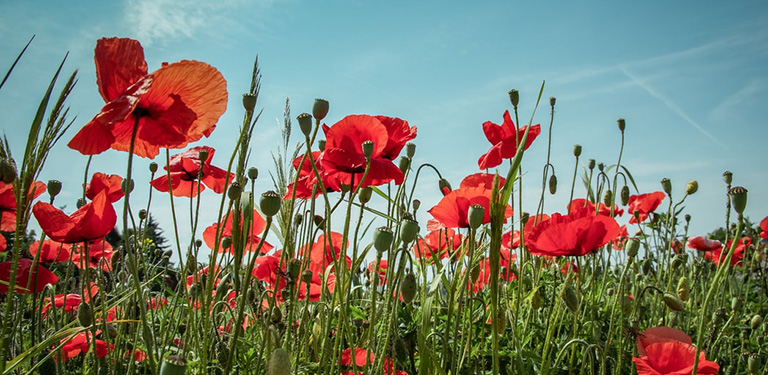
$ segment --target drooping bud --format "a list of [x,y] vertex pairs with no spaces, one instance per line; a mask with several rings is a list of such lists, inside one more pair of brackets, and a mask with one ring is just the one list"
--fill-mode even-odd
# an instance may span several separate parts
[[482,224],[484,217],[485,213],[485,209],[482,205],[478,204],[474,204],[469,207],[468,212],[468,224],[471,229],[476,229]]
[[311,283],[313,278],[313,274],[311,270],[307,269],[302,273],[302,281],[307,284],[309,284]]
[[327,115],[329,111],[329,103],[327,100],[320,98],[316,98],[313,105],[313,110],[312,110],[314,118],[318,121],[323,120]]
[[663,300],[667,307],[674,311],[678,311],[679,312],[684,310],[684,303],[677,295],[670,293],[664,293]]
[[557,189],[557,179],[555,175],[553,175],[555,174],[551,175],[548,182],[550,195],[551,194],[553,195],[556,193]]
[[630,194],[630,191],[627,185],[624,185],[621,190],[620,193],[621,202],[623,206],[627,206],[629,198]]
[[305,113],[301,113],[297,118],[301,131],[305,136],[309,136],[311,134],[313,127],[312,115]]
[[712,323],[717,326],[723,323],[725,319],[725,314],[726,316],[725,310],[722,308],[718,308],[713,312],[712,317]]
[[15,160],[9,157],[0,157],[0,181],[10,185],[18,176],[17,166],[16,165]]
[[579,298],[573,286],[568,282],[562,290],[561,297],[570,311],[574,314],[578,312],[580,301],[579,303]]
[[686,276],[682,276],[684,277],[681,277],[678,283],[676,291],[678,296],[682,301],[686,301],[689,299],[691,286],[689,280]]
[[603,198],[603,202],[606,207],[611,207],[613,204],[613,194],[611,190],[609,189],[607,189],[604,194]]
[[279,307],[274,307],[272,310],[270,317],[271,321],[273,324],[277,324],[281,322],[283,318],[283,316],[282,312]]
[[530,214],[527,212],[522,212],[520,216],[520,220],[523,225],[527,224],[528,221],[530,217]]
[[52,198],[59,194],[60,190],[61,192],[62,185],[61,181],[57,180],[49,180],[47,184],[47,189],[48,193],[50,196]]
[[229,187],[227,193],[228,198],[231,200],[235,200],[239,199],[242,193],[242,187],[240,183],[236,181],[234,181]]
[[134,182],[131,178],[131,180],[123,179],[121,185],[121,190],[127,194],[131,192],[133,192],[132,191],[134,187]]
[[202,241],[200,239],[196,239],[195,242],[195,246],[198,248],[202,246]]
[[365,204],[369,202],[372,196],[372,188],[370,187],[364,187],[360,189],[360,191],[358,197],[359,202],[364,205]]
[[399,160],[398,166],[402,173],[405,174],[408,170],[410,167],[410,161],[411,160],[406,157],[400,157]]
[[726,184],[729,185],[732,183],[732,175],[733,175],[731,171],[725,171],[723,174],[723,179]]
[[314,224],[318,227],[322,227],[325,223],[325,220],[323,216],[319,215],[314,215],[313,220]]
[[363,155],[367,158],[365,159],[370,159],[373,153],[374,149],[374,144],[371,140],[367,140],[362,143],[362,149]]
[[252,181],[257,179],[258,177],[258,169],[255,167],[250,167],[247,172],[248,178],[252,180]]
[[573,155],[578,158],[579,157],[581,156],[582,152],[582,146],[579,144],[575,144],[573,148]]
[[518,108],[517,107],[519,103],[519,94],[518,90],[514,89],[513,89],[508,92],[508,93],[510,100],[514,108]]
[[412,159],[415,154],[416,149],[416,145],[414,143],[410,142],[409,141],[406,145],[406,156],[410,159]]
[[731,309],[736,313],[738,313],[741,309],[743,305],[743,298],[737,296],[732,298]]
[[257,101],[257,95],[253,93],[247,93],[243,95],[242,101],[244,109],[248,112],[253,112]]
[[201,148],[198,152],[198,157],[201,163],[205,163],[207,160],[209,156],[209,150],[205,148]]
[[411,273],[407,273],[402,282],[400,290],[401,296],[404,303],[408,304],[412,302],[416,294],[418,287],[416,279],[415,274]]
[[83,302],[78,306],[77,315],[78,321],[82,327],[90,327],[93,322],[93,312],[89,303]]
[[387,227],[383,226],[378,228],[374,231],[373,237],[373,241],[374,247],[379,253],[383,253],[389,249],[392,243],[394,236],[392,231]]
[[160,375],[185,375],[187,367],[187,362],[185,358],[180,355],[176,355],[172,354],[165,357],[161,365],[160,371]]
[[597,167],[600,172],[604,172],[605,165],[603,165],[605,164],[601,162],[597,164]]
[[443,195],[446,195],[452,191],[452,188],[450,184],[446,179],[442,178],[441,178],[438,183],[439,189]]
[[617,121],[618,125],[618,129],[619,128],[621,132],[624,132],[625,128],[625,119],[621,118],[620,117]]
[[270,190],[262,194],[259,204],[260,208],[262,212],[265,216],[269,217],[273,216],[278,213],[281,207],[281,203],[282,201],[280,195],[275,192]]
[[628,257],[636,257],[639,251],[640,243],[637,239],[633,238],[628,238],[625,247]]
[[729,194],[731,198],[733,209],[739,214],[743,214],[747,201],[747,189],[738,185],[737,187],[730,189]]
[[400,231],[400,237],[402,241],[406,244],[411,242],[415,240],[417,236],[419,231],[419,227],[418,223],[414,220],[409,219],[405,219],[401,222]]
[[232,238],[229,236],[223,236],[221,240],[221,245],[222,249],[226,250],[230,248],[232,245]]
[[418,210],[420,207],[421,201],[417,199],[415,199],[412,201],[412,205],[414,212],[418,211]]
[[537,310],[541,308],[543,305],[543,300],[539,291],[538,287],[532,291],[531,296],[531,306],[533,310]]
[[686,194],[688,195],[692,195],[696,193],[698,189],[698,183],[696,180],[693,180],[689,181],[686,187]]

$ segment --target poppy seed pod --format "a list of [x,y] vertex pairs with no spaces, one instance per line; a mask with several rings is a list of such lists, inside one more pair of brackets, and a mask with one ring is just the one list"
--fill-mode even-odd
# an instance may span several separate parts
[[307,113],[303,113],[299,115],[297,117],[301,132],[306,136],[308,136],[311,134],[313,127],[312,116]]
[[582,146],[579,144],[575,144],[573,148],[573,155],[578,158],[579,157],[581,156],[582,152]]
[[734,312],[738,313],[741,309],[743,306],[743,300],[741,297],[737,296],[732,298],[732,300],[731,307]]
[[630,191],[627,185],[624,185],[621,190],[620,193],[620,197],[622,205],[625,206],[628,204],[629,197],[630,195]]
[[77,317],[79,324],[83,327],[89,327],[93,322],[93,312],[91,308],[89,303],[83,301],[78,307],[77,313]]
[[412,273],[407,273],[402,282],[400,290],[401,296],[404,303],[408,304],[412,302],[416,294],[418,286],[415,275]]
[[405,174],[408,170],[410,167],[410,161],[411,160],[406,157],[400,157],[399,160],[398,166],[402,173]]
[[663,190],[667,195],[671,197],[672,191],[672,187],[671,182],[669,178],[663,178],[660,182],[662,186]]
[[619,130],[622,132],[624,132],[625,128],[625,119],[621,118],[620,117],[617,121]]
[[758,314],[757,314],[753,316],[753,317],[750,321],[750,327],[752,330],[756,330],[762,324],[763,320],[762,316],[761,316]]
[[247,172],[248,178],[252,180],[256,180],[258,177],[258,169],[254,167],[250,167]]
[[678,296],[682,301],[686,301],[689,299],[690,293],[690,289],[691,287],[689,279],[685,276],[684,276],[682,277],[681,277],[678,283],[676,291]]
[[729,185],[732,183],[732,175],[733,175],[731,171],[725,171],[722,176],[723,176],[723,179],[726,184]]
[[318,147],[319,151],[324,151],[326,143],[326,140],[322,139],[320,140],[318,140]]
[[229,186],[227,193],[227,195],[230,200],[234,200],[239,199],[242,193],[242,187],[240,183],[236,181]]
[[244,93],[243,96],[242,101],[244,109],[248,112],[253,112],[257,101],[257,95],[253,93]]
[[556,102],[556,98],[555,97],[551,97],[549,98],[550,106],[553,107],[554,107]]
[[678,311],[679,312],[684,310],[684,304],[682,300],[676,295],[671,293],[665,293],[662,298],[667,307],[674,311]]
[[421,201],[417,199],[415,199],[412,202],[412,206],[415,213],[416,210],[417,212],[420,207]]
[[688,195],[692,195],[696,193],[698,189],[698,183],[696,180],[693,180],[689,181],[686,187],[686,194]]
[[11,158],[7,157],[0,157],[0,181],[9,184],[16,180],[18,175],[17,168],[15,161]]
[[318,121],[323,120],[327,115],[329,111],[329,103],[326,99],[316,98],[313,105],[313,114],[314,118]]
[[611,207],[613,204],[613,194],[611,190],[609,189],[607,189],[604,194],[603,198],[603,202],[606,207]]
[[313,220],[314,224],[318,227],[322,227],[324,225],[325,221],[324,217],[320,215],[314,215]]
[[61,181],[57,180],[49,180],[47,184],[47,189],[48,193],[52,198],[59,194],[60,190],[61,192],[62,185]]
[[442,178],[438,181],[438,183],[439,189],[443,195],[446,195],[452,191],[452,188],[450,184],[446,179]]
[[374,231],[373,238],[373,244],[375,249],[380,253],[387,251],[390,247],[392,243],[394,236],[392,231],[387,227],[382,226],[378,228]]
[[291,364],[289,354],[284,348],[280,347],[273,350],[269,360],[267,375],[289,375],[291,372]]
[[209,155],[209,150],[205,148],[201,148],[198,152],[198,156],[199,160],[201,163],[205,163],[208,159]]
[[596,163],[595,159],[589,159],[588,162],[588,167],[591,171],[592,170],[595,168]]
[[160,375],[182,375],[186,374],[187,362],[183,356],[179,355],[167,355],[163,360],[160,370]]
[[372,196],[372,188],[368,187],[363,187],[365,188],[361,188],[360,193],[359,191],[358,199],[361,204],[365,204],[369,202]]
[[223,238],[222,236],[221,245],[222,249],[229,249],[232,245],[232,238],[229,236],[224,236]]
[[270,190],[262,194],[260,200],[259,205],[263,214],[269,217],[273,216],[279,212],[281,205],[282,201],[280,195],[275,192]]
[[373,153],[374,149],[374,144],[371,140],[367,140],[362,143],[362,149],[363,155],[367,158],[365,159],[370,159]]
[[570,311],[574,314],[578,312],[579,306],[579,299],[575,289],[569,283],[564,286],[561,293],[561,297]]
[[531,306],[533,310],[537,310],[541,308],[543,305],[543,300],[539,291],[539,288],[535,288],[537,289],[534,289],[531,295]]
[[134,187],[134,182],[131,178],[131,180],[123,179],[121,185],[121,190],[122,188],[123,192],[128,193],[132,192],[132,191]]
[[482,205],[478,204],[474,204],[469,207],[468,212],[468,222],[471,229],[476,229],[482,224],[485,214],[485,209]]
[[311,270],[307,269],[308,270],[303,271],[302,276],[302,281],[307,284],[311,283],[313,278],[313,274]]
[[640,244],[640,243],[637,239],[633,238],[629,238],[626,243],[625,247],[628,257],[633,257],[637,256],[639,250]]
[[515,89],[513,89],[508,92],[508,93],[510,100],[513,106],[513,107],[517,108],[517,107],[519,103],[519,91]]
[[551,175],[548,182],[549,190],[550,194],[553,195],[556,193],[557,187],[557,179],[555,175]]
[[600,172],[604,172],[605,165],[603,165],[605,164],[601,162],[597,164],[597,167]]
[[410,159],[412,159],[415,154],[416,149],[416,145],[414,143],[410,142],[409,141],[406,145],[406,156]]
[[747,189],[738,185],[737,187],[732,188],[729,192],[734,210],[739,214],[743,214],[747,201]]
[[419,231],[419,227],[418,223],[414,220],[409,219],[405,219],[401,222],[400,231],[400,237],[402,241],[406,244],[411,242],[415,240],[417,236]]
[[757,374],[759,373],[762,367],[762,361],[758,354],[754,353],[753,353],[749,355],[748,360],[748,366],[747,366],[750,374],[752,375]]

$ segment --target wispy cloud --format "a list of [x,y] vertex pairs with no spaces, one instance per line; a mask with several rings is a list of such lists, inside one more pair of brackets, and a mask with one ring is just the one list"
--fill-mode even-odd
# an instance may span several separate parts
[[735,92],[729,95],[709,112],[709,118],[716,122],[730,119],[737,110],[743,105],[752,101],[756,101],[757,94],[765,91],[768,87],[768,82],[764,79],[760,78],[752,79],[752,80]]
[[709,138],[724,149],[729,150],[728,146],[726,145],[692,119],[692,118],[673,101],[660,93],[653,88],[646,82],[630,72],[623,65],[619,65],[618,69],[623,73],[638,86],[642,88],[652,96],[657,99],[669,109],[701,133]]

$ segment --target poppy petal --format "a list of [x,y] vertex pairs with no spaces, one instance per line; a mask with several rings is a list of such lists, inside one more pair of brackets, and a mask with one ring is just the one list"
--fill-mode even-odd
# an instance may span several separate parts
[[126,38],[102,38],[97,43],[95,50],[95,56],[97,83],[100,93],[106,102],[110,102],[122,94],[128,87],[147,74],[147,67],[142,46],[138,41]]

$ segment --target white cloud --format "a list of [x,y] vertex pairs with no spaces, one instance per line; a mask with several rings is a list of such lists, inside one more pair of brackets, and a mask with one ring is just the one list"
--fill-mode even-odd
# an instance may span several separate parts
[[756,99],[757,94],[765,91],[768,87],[768,82],[762,78],[757,78],[750,81],[740,89],[724,98],[721,102],[710,111],[709,118],[714,122],[726,121],[731,119],[736,111],[744,105]]

